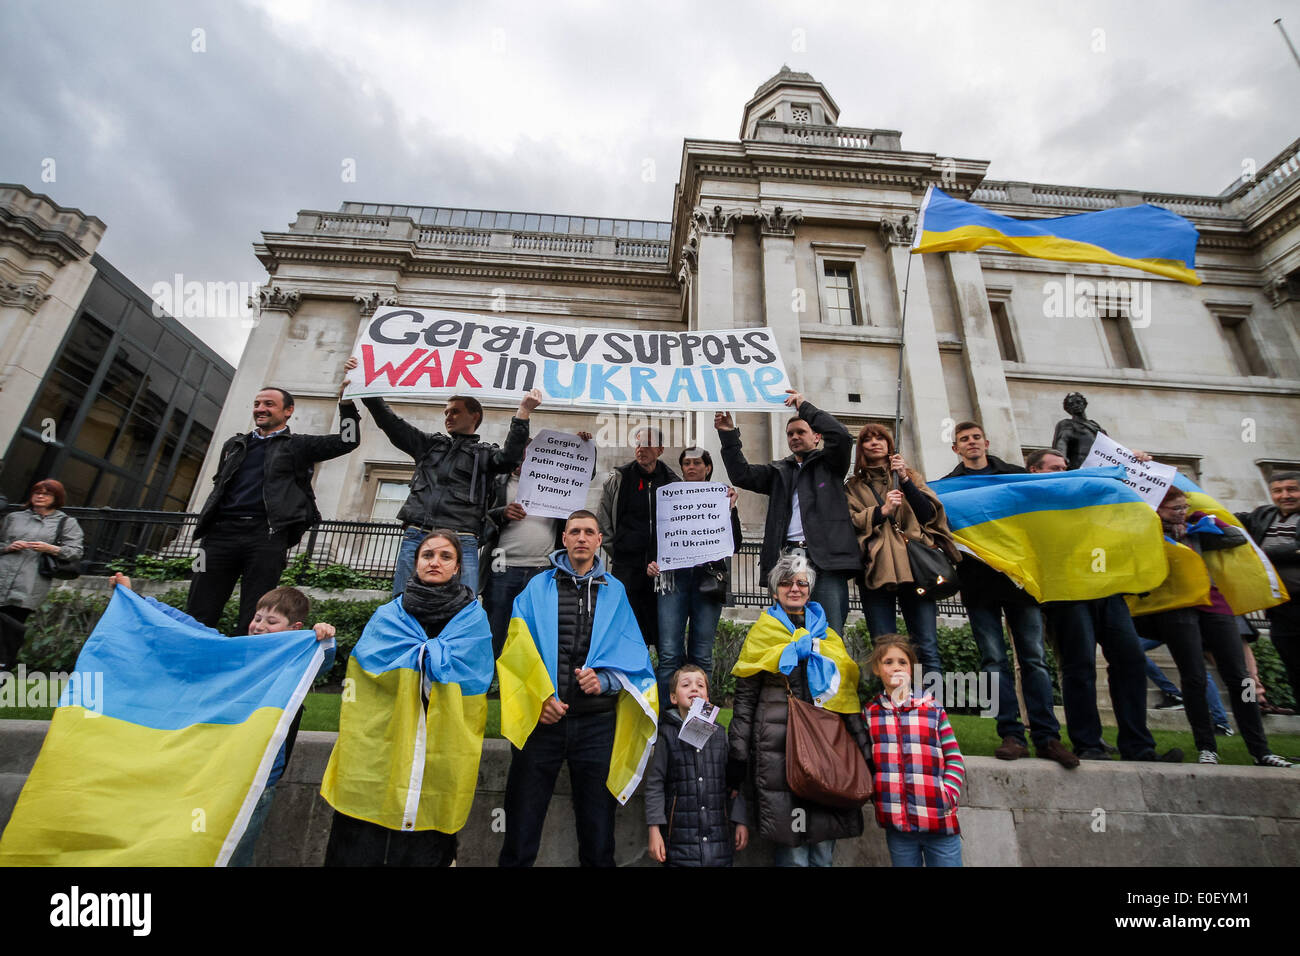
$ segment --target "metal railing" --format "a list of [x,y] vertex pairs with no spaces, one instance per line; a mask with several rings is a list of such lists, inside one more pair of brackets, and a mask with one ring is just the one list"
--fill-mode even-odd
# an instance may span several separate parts
[[[199,548],[192,535],[198,520],[198,514],[155,511],[70,507],[63,509],[78,521],[85,536],[84,572],[90,574],[105,574],[110,561],[148,556],[161,559],[194,558]],[[394,572],[403,526],[395,522],[351,521],[328,520],[312,526],[289,552],[290,562],[304,553],[317,569],[342,564],[356,573],[390,584]],[[734,605],[742,607],[768,607],[773,597],[764,586],[759,572],[761,542],[745,541],[732,560],[731,582]],[[940,616],[964,618],[967,610],[956,596],[937,603]],[[1247,615],[1248,621],[1266,630],[1268,625],[1263,611]],[[861,611],[861,599],[856,588],[850,588],[850,611]]]

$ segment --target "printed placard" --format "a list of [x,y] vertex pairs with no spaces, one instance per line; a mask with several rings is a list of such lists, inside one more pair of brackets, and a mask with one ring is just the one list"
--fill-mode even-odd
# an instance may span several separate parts
[[658,541],[658,565],[662,571],[685,568],[729,557],[734,553],[727,484],[717,482],[677,482],[660,487],[656,493],[656,529]]
[[584,440],[575,434],[545,428],[533,438],[521,467],[516,499],[530,517],[567,518],[572,512],[585,507],[588,489],[594,473],[596,450],[594,440]]
[[1152,461],[1144,462],[1137,459],[1133,452],[1115,442],[1106,435],[1099,432],[1087,457],[1082,464],[1083,468],[1122,465],[1126,470],[1125,483],[1135,490],[1153,509],[1158,507],[1172,483],[1177,470],[1175,466],[1162,464]]

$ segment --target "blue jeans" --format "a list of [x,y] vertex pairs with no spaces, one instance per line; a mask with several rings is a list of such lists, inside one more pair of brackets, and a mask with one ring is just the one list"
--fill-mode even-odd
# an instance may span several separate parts
[[483,603],[490,624],[494,657],[499,657],[507,637],[515,598],[519,595],[532,577],[546,570],[542,567],[508,567],[501,571],[489,570],[487,581],[482,595]]
[[779,867],[831,867],[835,840],[831,839],[820,842],[797,847],[790,847],[778,844],[773,846],[773,865]]
[[868,629],[873,641],[884,634],[895,633],[897,628],[897,616],[896,605],[901,608],[908,635],[914,646],[922,668],[923,680],[914,690],[918,696],[928,691],[930,686],[937,686],[936,700],[942,705],[943,664],[940,657],[937,633],[937,602],[919,598],[910,592],[902,590],[892,591],[885,588],[866,589],[859,580],[859,588]]
[[1025,727],[1021,720],[1014,682],[1014,671],[1008,660],[1002,626],[1002,614],[1005,613],[1021,668],[1021,686],[1025,700],[1031,735],[1036,748],[1045,746],[1049,740],[1059,739],[1059,723],[1054,715],[1051,677],[1045,662],[1042,614],[1037,606],[990,604],[967,604],[967,611],[973,635],[981,654],[981,671],[998,675],[997,732],[999,737],[1012,737],[1024,743]]
[[1118,726],[1117,745],[1124,759],[1139,759],[1156,748],[1147,726],[1146,693],[1142,650],[1130,613],[1122,597],[1115,595],[1097,600],[1051,603],[1043,608],[1056,636],[1067,729],[1076,752],[1104,750],[1096,690],[1096,647],[1100,645],[1108,665],[1107,676],[1109,693]]
[[[397,597],[403,593],[406,583],[414,571],[419,544],[429,533],[417,528],[408,526],[402,537],[394,574],[393,587],[393,596]],[[465,534],[458,534],[462,549],[460,581],[478,593],[478,540],[476,536]]]
[[669,706],[671,688],[668,683],[674,671],[688,662],[703,669],[712,682],[712,651],[716,629],[723,609],[722,601],[699,594],[698,583],[702,576],[702,569],[696,566],[663,573],[673,576],[673,591],[659,594],[657,605],[659,639],[656,675],[659,686],[660,711]]
[[253,863],[254,850],[274,798],[275,783],[265,788],[259,800],[255,806],[244,834],[228,862],[229,867],[251,867]]
[[889,827],[886,831],[887,844],[893,867],[962,867],[961,835],[923,832],[903,832]]
[[[1217,725],[1228,725],[1228,718],[1224,708],[1219,690],[1208,670],[1206,674],[1207,690],[1207,699],[1212,720]],[[1181,691],[1150,658],[1145,658],[1145,667],[1146,675],[1162,692],[1181,697]],[[1163,642],[1148,638],[1141,638],[1141,645],[1144,653],[1160,646]]]
[[848,576],[843,572],[823,571],[813,566],[816,575],[815,582],[809,600],[820,604],[826,616],[828,627],[842,636],[849,605]]

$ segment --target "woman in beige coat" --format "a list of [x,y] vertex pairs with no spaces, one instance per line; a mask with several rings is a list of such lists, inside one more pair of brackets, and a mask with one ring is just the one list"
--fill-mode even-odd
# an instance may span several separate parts
[[[856,578],[871,638],[897,631],[896,614],[900,610],[924,671],[923,683],[915,685],[920,689],[940,685],[927,682],[943,680],[937,635],[937,603],[916,594],[910,586],[913,580],[905,540],[915,539],[943,550],[952,561],[960,560],[938,498],[896,452],[892,430],[879,424],[866,424],[859,433],[854,474],[847,481],[846,491],[851,518],[863,551],[864,571]],[[893,477],[898,476],[899,488],[893,489]]]

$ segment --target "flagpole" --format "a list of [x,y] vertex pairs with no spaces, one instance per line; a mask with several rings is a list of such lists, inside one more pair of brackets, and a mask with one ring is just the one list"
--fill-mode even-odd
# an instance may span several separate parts
[[[894,426],[895,453],[901,455],[901,420],[903,385],[906,322],[910,275],[914,249],[921,236],[928,201],[934,188],[932,183],[927,189],[922,201],[915,225],[913,239],[908,248],[908,257],[904,283],[902,309],[900,321],[900,332],[899,351],[896,386],[896,408]],[[896,490],[901,486],[896,472],[890,484]]]

